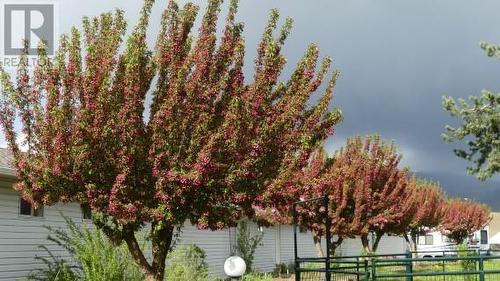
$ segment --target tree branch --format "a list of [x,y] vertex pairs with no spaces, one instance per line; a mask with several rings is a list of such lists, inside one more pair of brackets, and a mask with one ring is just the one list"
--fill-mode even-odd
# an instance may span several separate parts
[[144,254],[137,240],[133,231],[129,230],[124,230],[124,233],[123,238],[126,243],[131,254],[133,258],[144,274],[148,275],[152,275],[153,273],[153,268],[149,263],[144,255]]

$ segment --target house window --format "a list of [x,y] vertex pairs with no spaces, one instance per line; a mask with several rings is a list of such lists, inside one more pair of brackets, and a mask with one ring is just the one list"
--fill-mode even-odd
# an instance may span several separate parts
[[487,230],[481,230],[480,233],[480,241],[481,241],[480,243],[484,245],[488,244],[488,235]]
[[88,219],[88,220],[92,219],[92,215],[90,206],[87,204],[81,204],[80,206],[82,214],[83,219]]
[[419,245],[433,245],[434,243],[433,241],[434,239],[433,235],[426,235],[424,236],[419,236],[419,241],[418,239]]
[[23,216],[42,217],[43,217],[44,211],[44,210],[43,206],[39,206],[38,208],[34,208],[32,204],[26,200],[20,197],[19,206],[19,214]]

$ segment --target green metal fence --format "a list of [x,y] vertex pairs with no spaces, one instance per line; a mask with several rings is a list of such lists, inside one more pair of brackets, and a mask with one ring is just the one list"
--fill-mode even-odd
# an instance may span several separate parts
[[393,255],[340,257],[298,259],[295,263],[299,265],[296,269],[296,280],[303,281],[373,281],[377,280],[384,281],[500,281],[500,256],[490,252],[482,252],[476,251],[468,253],[451,252],[438,257],[426,258],[412,258],[416,253],[410,253]]
[[371,275],[369,280],[400,281],[453,281],[457,280],[470,281],[500,281],[500,257],[494,256],[477,256],[475,257],[448,257],[426,258],[406,258],[394,260],[374,259],[371,262]]

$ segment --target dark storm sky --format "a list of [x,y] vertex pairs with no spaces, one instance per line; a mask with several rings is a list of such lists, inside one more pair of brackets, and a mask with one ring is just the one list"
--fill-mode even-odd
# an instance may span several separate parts
[[[462,97],[479,94],[482,89],[488,89],[496,92],[500,90],[500,61],[486,57],[479,47],[479,41],[500,42],[500,1],[428,0],[403,1],[399,0],[241,0],[239,19],[245,23],[245,34],[247,45],[247,70],[252,70],[251,63],[270,8],[278,8],[283,16],[294,17],[294,28],[284,50],[289,61],[288,74],[310,42],[317,42],[323,54],[333,56],[336,68],[342,71],[333,106],[340,107],[344,114],[344,122],[338,127],[335,135],[328,141],[327,146],[331,152],[343,145],[347,137],[359,134],[377,133],[387,140],[395,140],[404,156],[403,163],[422,175],[439,181],[450,195],[476,199],[487,203],[500,211],[500,180],[498,176],[483,184],[465,173],[466,162],[454,156],[452,150],[455,145],[444,144],[440,136],[446,124],[457,124],[442,110],[441,101],[443,95]],[[141,1],[133,0],[91,1],[59,0],[59,26],[61,32],[66,32],[71,25],[78,24],[82,15],[92,15],[117,7],[124,9],[131,26],[136,20]],[[167,1],[156,1],[151,36],[157,31],[161,11]],[[204,7],[207,1],[195,1]]]

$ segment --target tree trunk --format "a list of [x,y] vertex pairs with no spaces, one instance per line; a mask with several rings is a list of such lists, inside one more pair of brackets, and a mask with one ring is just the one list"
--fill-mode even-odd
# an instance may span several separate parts
[[371,249],[369,243],[368,235],[362,235],[361,238],[361,240],[363,248],[367,255],[371,255],[372,254]]
[[408,251],[412,251],[412,247],[413,247],[411,239],[410,239],[408,234],[406,232],[403,236],[405,240],[407,247]]
[[417,242],[418,234],[416,233],[412,233],[411,237],[412,245],[412,249],[411,247],[412,252],[416,252],[417,250]]
[[332,242],[330,245],[330,256],[333,257],[335,256],[335,253],[338,247],[340,247],[342,243],[344,238],[340,236],[339,236],[337,240],[337,241]]
[[[317,235],[316,232],[312,232],[315,249],[317,256],[321,258],[325,257],[325,256],[321,243],[321,236]],[[330,246],[330,252],[329,254],[331,257],[335,255],[335,252],[337,248],[341,245],[343,241],[343,237],[339,236],[337,240],[335,241],[331,241]],[[325,242],[328,243],[328,242],[329,241]]]
[[138,242],[133,231],[131,230],[124,230],[124,233],[123,238],[126,243],[130,253],[139,268],[145,276],[149,276],[152,275],[152,267],[148,262],[141,248],[140,247]]
[[159,227],[153,223],[152,227],[152,231],[155,233],[152,236],[152,252],[153,258],[152,267],[155,274],[155,281],[163,281],[165,272],[165,264],[166,258],[171,246],[173,236],[174,228],[173,226]]
[[417,236],[416,234],[412,232],[410,235],[406,233],[404,234],[404,238],[407,244],[408,251],[409,250],[412,254],[412,258],[416,258],[417,256],[417,252],[416,254],[417,249],[416,248],[417,241]]
[[313,236],[313,240],[315,248],[316,253],[319,258],[323,258],[324,257],[324,253],[321,244],[321,236],[318,236],[313,230],[312,234]]
[[160,227],[159,224],[153,223],[151,227],[152,255],[153,259],[151,265],[144,256],[143,250],[141,249],[133,231],[129,230],[124,230],[124,239],[134,260],[144,275],[146,281],[163,281],[165,272],[165,262],[172,242],[174,227],[172,226],[166,226]]
[[323,258],[325,257],[325,253],[323,253],[323,248],[321,246],[321,236],[316,236],[318,235],[313,234],[314,248],[316,250],[316,254],[318,257],[319,258]]
[[384,233],[381,233],[380,232],[376,233],[376,235],[375,240],[372,246],[372,253],[375,254],[378,249],[378,247],[382,237],[383,237]]
[[364,251],[369,255],[371,255],[375,254],[377,250],[382,237],[383,237],[384,233],[378,232],[380,233],[376,233],[375,239],[373,242],[372,246],[370,246],[369,240],[367,234],[361,236],[361,240],[363,247]]

